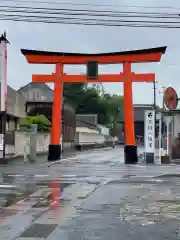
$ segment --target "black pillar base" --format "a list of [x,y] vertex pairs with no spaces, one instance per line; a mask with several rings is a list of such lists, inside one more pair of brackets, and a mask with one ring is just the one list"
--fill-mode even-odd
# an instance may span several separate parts
[[161,156],[161,164],[170,164],[170,158],[167,154],[166,156]]
[[135,145],[125,145],[124,148],[124,159],[125,157],[124,162],[126,164],[136,164],[138,161],[137,150],[137,146]]
[[0,166],[1,164],[4,165],[8,164],[8,159],[0,158]]
[[154,164],[154,153],[145,153],[145,160],[147,164]]
[[61,156],[61,145],[56,145],[50,144],[49,147],[48,157],[48,161],[55,161],[60,160]]

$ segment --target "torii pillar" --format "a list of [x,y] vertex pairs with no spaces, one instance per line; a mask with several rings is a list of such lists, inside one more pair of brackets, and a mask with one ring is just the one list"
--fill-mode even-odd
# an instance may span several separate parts
[[[74,83],[77,82],[123,82],[124,86],[124,111],[125,133],[125,137],[126,143],[124,148],[125,158],[125,163],[137,163],[137,148],[135,140],[134,121],[134,110],[133,105],[132,84],[134,82],[155,82],[155,74],[151,73],[147,74],[136,74],[131,71],[131,64],[134,63],[159,62],[162,55],[166,52],[166,47],[159,47],[161,48],[156,48],[140,50],[121,52],[110,53],[94,54],[68,53],[51,52],[21,49],[21,51],[29,63],[36,64],[56,64],[56,72],[50,75],[33,75],[32,80],[34,82],[43,82],[54,83],[54,97],[53,104],[52,119],[51,142],[49,146],[49,155],[48,157],[49,161],[54,161],[60,159],[61,152],[61,148],[60,144],[62,111],[63,83],[68,82]],[[87,75],[67,75],[63,73],[63,64],[83,64],[87,65]],[[119,63],[123,63],[123,72],[119,74],[108,74],[98,75],[98,64],[116,64]],[[90,66],[93,68],[90,71]]]

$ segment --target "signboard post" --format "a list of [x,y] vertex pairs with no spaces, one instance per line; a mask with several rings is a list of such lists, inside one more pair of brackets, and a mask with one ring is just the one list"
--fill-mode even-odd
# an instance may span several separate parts
[[0,151],[3,151],[4,141],[4,134],[0,134]]
[[162,132],[162,117],[161,113],[158,113],[156,116],[156,118],[159,122],[159,128],[158,141],[159,141],[158,146],[159,150],[159,154],[158,159],[159,157],[159,161],[161,164],[161,146]]
[[166,130],[167,128],[167,154],[169,157],[171,152],[170,145],[170,138],[169,140],[170,136],[170,124],[172,120],[172,116],[168,115],[169,116],[164,116],[164,119],[166,123],[166,128],[167,126]]
[[145,113],[145,132],[144,130],[145,136],[144,138],[145,142],[145,159],[146,163],[154,163],[155,147],[155,110],[146,110]]
[[36,151],[37,135],[37,124],[33,124],[31,125],[30,138],[30,161],[36,161]]

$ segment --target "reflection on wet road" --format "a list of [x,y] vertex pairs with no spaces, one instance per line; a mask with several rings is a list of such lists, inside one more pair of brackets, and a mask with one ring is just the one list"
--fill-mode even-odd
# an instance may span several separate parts
[[24,240],[33,239],[40,240],[44,239],[51,240],[58,239],[67,240],[97,240],[120,239],[120,235],[123,240],[134,239],[138,239],[144,237],[147,239],[178,239],[180,223],[180,183],[179,166],[171,165],[166,166],[158,165],[147,166],[142,164],[132,165],[124,165],[123,148],[117,148],[113,149],[109,148],[90,152],[83,152],[78,155],[65,160],[60,163],[31,166],[22,166],[16,167],[8,166],[0,168],[0,203],[1,239],[11,239]]

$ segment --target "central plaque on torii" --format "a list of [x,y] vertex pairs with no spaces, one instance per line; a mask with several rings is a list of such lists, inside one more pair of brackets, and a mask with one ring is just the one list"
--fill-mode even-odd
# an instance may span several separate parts
[[[63,82],[69,82],[73,83],[78,82],[123,82],[124,88],[124,111],[125,133],[125,139],[126,143],[124,148],[125,156],[125,163],[137,163],[137,148],[135,140],[134,121],[134,112],[133,105],[132,84],[134,82],[155,82],[155,73],[136,74],[131,71],[131,64],[136,63],[159,62],[163,53],[164,54],[166,50],[166,47],[160,47],[156,48],[119,52],[103,53],[93,54],[71,53],[56,52],[42,51],[22,49],[21,51],[29,63],[34,64],[53,64],[57,67],[55,73],[48,75],[32,75],[32,82],[41,82],[54,83],[54,94],[52,118],[51,141],[49,147],[49,155],[48,157],[49,161],[54,161],[60,159],[61,149],[60,143],[61,131],[62,106],[63,88]],[[87,75],[68,75],[62,72],[64,64],[82,64],[87,65]],[[118,64],[123,63],[123,72],[118,74],[98,74],[98,64]]]

